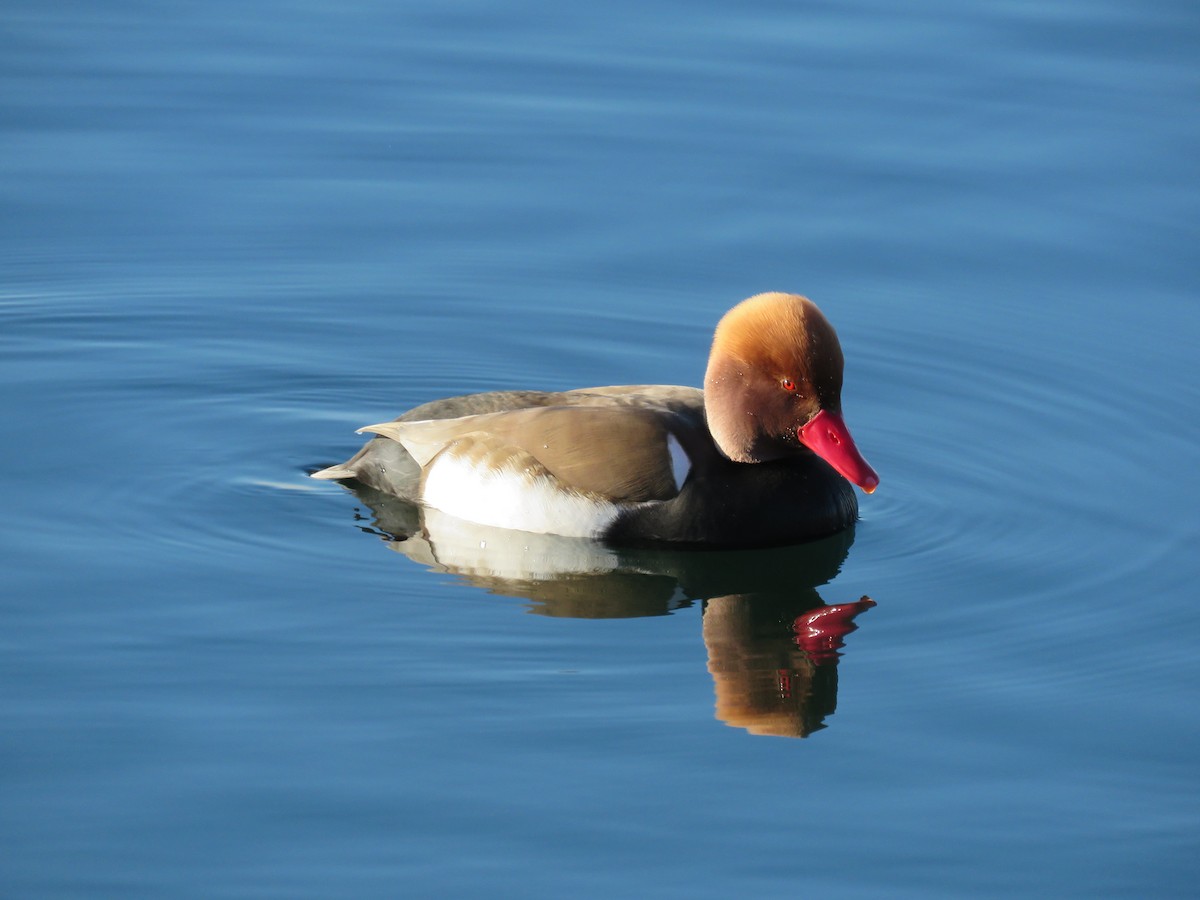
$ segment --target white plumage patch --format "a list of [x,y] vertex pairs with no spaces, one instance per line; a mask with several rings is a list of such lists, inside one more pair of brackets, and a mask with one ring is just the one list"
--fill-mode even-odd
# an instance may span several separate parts
[[511,466],[494,467],[477,465],[471,459],[444,451],[434,459],[426,471],[422,499],[425,505],[468,521],[490,526],[544,534],[594,538],[600,536],[619,514],[619,508],[611,502],[564,488],[559,481],[544,471],[527,471]]
[[683,485],[686,480],[691,468],[691,462],[690,458],[674,434],[668,433],[667,438],[667,446],[670,457],[676,491],[681,490]]

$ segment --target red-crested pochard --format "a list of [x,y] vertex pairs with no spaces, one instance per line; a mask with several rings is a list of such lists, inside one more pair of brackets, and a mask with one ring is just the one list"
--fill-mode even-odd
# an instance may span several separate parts
[[347,462],[313,473],[315,478],[355,481],[481,525],[602,540],[617,544],[761,546],[819,538],[851,526],[858,516],[852,482],[870,494],[880,479],[858,451],[840,413],[844,358],[834,329],[812,301],[800,296],[767,292],[742,301],[723,317],[715,331],[703,389],[664,385],[614,386],[555,392],[503,391],[460,396],[420,405],[393,421],[360,429],[377,435]]

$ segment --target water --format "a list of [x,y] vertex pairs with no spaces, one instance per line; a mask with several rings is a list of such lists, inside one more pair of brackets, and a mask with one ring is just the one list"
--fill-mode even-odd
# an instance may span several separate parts
[[[476,4],[8,4],[4,10],[0,228],[4,555],[0,637],[0,893],[10,897],[645,896],[1191,896],[1197,876],[1196,553],[1196,277],[1200,18],[1188,3],[947,4],[888,5]],[[845,541],[754,555],[605,555],[598,547],[536,548],[525,571],[465,553],[386,541],[387,511],[304,473],[357,447],[353,430],[431,398],[472,390],[700,380],[712,324],[737,299],[768,288],[808,292],[837,325],[847,354],[846,418],[884,482]],[[847,604],[871,596],[835,668],[798,652],[793,624],[816,604]],[[809,736],[766,737],[764,720]]]

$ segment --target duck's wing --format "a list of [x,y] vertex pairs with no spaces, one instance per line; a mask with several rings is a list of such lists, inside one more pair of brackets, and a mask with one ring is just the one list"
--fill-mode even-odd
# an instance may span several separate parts
[[671,426],[679,427],[668,413],[629,406],[587,406],[576,405],[526,409],[426,421],[396,421],[369,426],[361,431],[382,435],[400,443],[424,470],[443,456],[484,465],[481,458],[465,459],[485,445],[493,462],[499,447],[512,447],[515,458],[530,458],[558,481],[564,488],[615,502],[633,502],[669,499],[677,495],[686,473],[686,460]]
[[[349,460],[311,473],[312,478],[328,480],[356,480],[383,491],[411,500],[416,500],[421,469],[400,444],[392,440],[377,439],[368,442]],[[455,419],[503,411],[548,406],[563,402],[564,393],[536,391],[496,391],[448,397],[428,402],[407,411],[394,421],[400,422]]]

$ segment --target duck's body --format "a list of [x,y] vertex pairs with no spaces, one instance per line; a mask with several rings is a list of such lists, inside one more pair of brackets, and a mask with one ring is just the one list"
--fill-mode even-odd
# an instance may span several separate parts
[[841,354],[831,327],[811,302],[793,295],[767,294],[743,302],[721,321],[714,343],[704,389],[663,385],[590,388],[563,392],[496,392],[448,398],[419,406],[394,421],[361,429],[378,434],[347,462],[315,473],[318,478],[359,481],[377,489],[483,525],[599,539],[622,544],[758,546],[818,538],[851,526],[858,514],[852,486],[832,465],[870,492],[879,480],[857,451],[840,418]]

